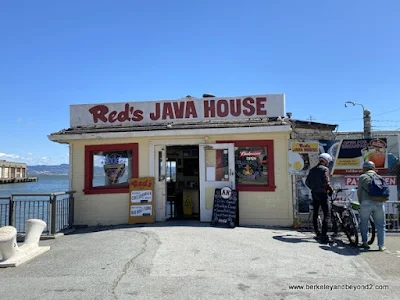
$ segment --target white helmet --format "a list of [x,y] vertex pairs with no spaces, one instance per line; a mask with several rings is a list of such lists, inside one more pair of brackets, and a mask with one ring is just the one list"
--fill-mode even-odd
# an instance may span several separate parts
[[319,158],[324,160],[329,163],[333,160],[332,159],[331,155],[330,155],[327,153],[324,153],[320,154]]

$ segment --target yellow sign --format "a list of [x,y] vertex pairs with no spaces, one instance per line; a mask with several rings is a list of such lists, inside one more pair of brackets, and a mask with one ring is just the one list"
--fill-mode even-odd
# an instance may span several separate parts
[[336,166],[351,167],[356,167],[356,168],[360,166],[360,158],[351,158],[347,159],[341,158],[336,160]]
[[154,178],[150,177],[145,177],[143,178],[132,178],[128,180],[129,186],[129,224],[146,223],[154,223],[155,218],[154,205]]
[[319,143],[317,142],[292,142],[291,145],[291,151],[294,153],[319,153]]

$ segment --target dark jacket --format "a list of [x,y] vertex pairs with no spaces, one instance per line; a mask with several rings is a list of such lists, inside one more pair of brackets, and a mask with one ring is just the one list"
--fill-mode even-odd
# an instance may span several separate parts
[[307,186],[311,189],[312,192],[324,192],[330,194],[333,192],[333,189],[330,182],[330,173],[329,168],[321,164],[318,164],[318,165],[314,167],[310,170],[305,182]]

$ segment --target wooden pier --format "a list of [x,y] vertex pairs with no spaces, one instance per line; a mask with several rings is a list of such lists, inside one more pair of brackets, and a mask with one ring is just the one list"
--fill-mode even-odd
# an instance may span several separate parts
[[25,182],[35,182],[37,181],[37,177],[25,177],[23,178],[0,178],[0,184],[20,183]]

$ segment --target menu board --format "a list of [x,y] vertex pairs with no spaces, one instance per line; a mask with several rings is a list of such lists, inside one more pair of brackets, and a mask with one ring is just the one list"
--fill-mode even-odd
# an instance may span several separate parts
[[145,177],[143,178],[132,178],[128,180],[129,186],[129,224],[148,223],[154,223],[155,219],[154,212],[154,201],[153,197],[154,193],[154,177]]
[[224,225],[233,228],[238,225],[238,192],[229,188],[230,187],[225,187],[221,189],[219,188],[215,189],[214,198],[214,203],[213,207],[211,225]]

